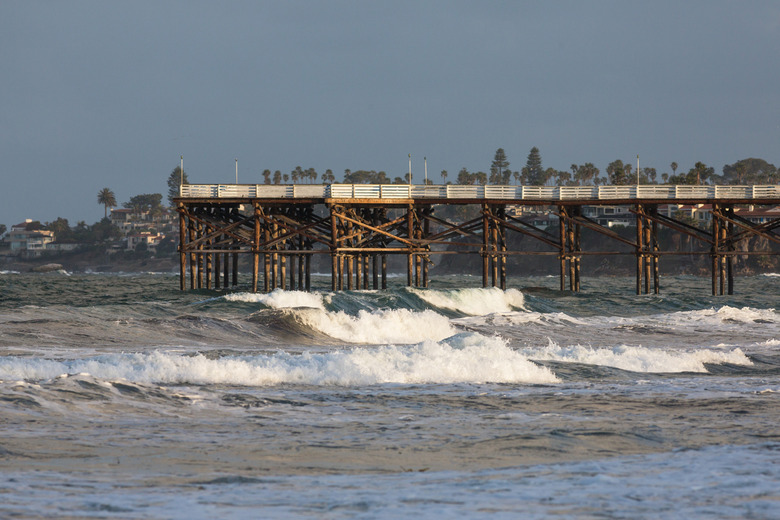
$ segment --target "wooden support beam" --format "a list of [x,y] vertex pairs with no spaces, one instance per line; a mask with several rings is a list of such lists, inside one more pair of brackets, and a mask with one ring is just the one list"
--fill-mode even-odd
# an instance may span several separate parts
[[[264,274],[264,284],[263,282],[264,292],[266,293],[270,292],[271,289],[272,291],[270,278],[271,276],[271,271],[272,255],[267,252],[263,252]],[[263,231],[264,239],[266,242],[270,241],[271,230],[267,224],[263,226]]]
[[[371,226],[360,221],[346,216],[346,215],[342,214],[338,215],[339,219],[344,220],[348,222],[386,236],[392,239],[408,245],[412,247],[417,245],[412,239],[406,239],[383,230],[378,227]],[[352,234],[351,227],[347,230],[347,236],[339,239],[341,241],[352,238],[351,232]]]
[[636,210],[636,234],[637,238],[635,247],[636,261],[636,294],[638,295],[642,294],[642,280],[644,259],[643,254],[643,220],[640,214],[643,213],[643,209],[641,205],[637,205]]
[[[664,226],[694,238],[707,244],[712,244],[712,240],[704,231],[684,223],[657,213],[650,215],[644,215],[651,220],[659,223]],[[629,209],[633,214],[636,210]]]
[[644,276],[644,294],[650,294],[650,280],[652,276],[652,260],[653,256],[651,256],[652,246],[652,232],[649,220],[645,219],[643,222],[643,230],[644,234],[643,243],[644,269],[645,267]]
[[254,235],[253,258],[252,283],[252,292],[256,293],[258,289],[259,273],[259,265],[260,259],[259,244],[261,240],[261,225],[262,211],[258,202],[253,203],[254,221]]
[[[497,222],[491,219],[490,224],[491,224],[490,229],[491,234],[490,241],[492,276],[491,275],[492,286],[497,288],[500,284],[499,275],[498,242],[498,229]],[[495,218],[496,207],[490,207],[490,216]]]
[[488,204],[482,204],[482,223],[483,229],[482,236],[483,240],[482,245],[482,288],[488,288],[489,266],[489,232],[490,222]]
[[[190,249],[188,245],[187,248],[191,251],[189,255],[190,265],[190,288],[194,290],[196,287],[196,279],[197,267],[196,254],[193,249]],[[193,220],[188,217],[188,230],[189,242],[192,242],[195,238],[196,233],[195,224]]]
[[339,278],[340,274],[337,255],[337,251],[339,242],[338,237],[339,232],[338,225],[338,219],[337,215],[338,211],[338,206],[330,206],[329,209],[330,213],[331,235],[331,242],[330,246],[331,252],[331,287],[333,291],[340,290],[340,283]]
[[374,291],[379,289],[378,263],[379,259],[379,255],[375,253],[371,254],[372,262],[372,287]]
[[311,255],[305,255],[306,271],[305,290],[310,293],[312,289],[311,284]]
[[558,212],[559,220],[559,242],[560,252],[559,256],[560,264],[560,290],[565,291],[566,269],[566,246],[567,236],[566,227],[568,220],[566,214],[567,210],[565,206],[559,206]]
[[343,278],[344,280],[344,271],[345,255],[341,254],[338,257],[338,290],[340,291],[344,289]]
[[366,254],[362,255],[363,271],[363,289],[368,291],[369,287],[369,256]]
[[284,253],[280,253],[279,256],[280,269],[279,274],[279,288],[283,290],[287,290],[286,281],[287,257]]
[[[411,287],[413,284],[413,264],[414,260],[413,255],[413,248],[414,244],[411,240],[404,242],[409,246],[407,256],[407,286]],[[414,206],[410,204],[407,207],[407,212],[406,216],[407,220],[407,236],[410,240],[413,237],[414,221]]]
[[185,235],[186,231],[186,218],[184,206],[182,203],[178,203],[177,207],[179,214],[179,258],[180,280],[180,291],[186,291],[186,255],[185,251],[186,237]]
[[713,296],[717,295],[717,283],[719,252],[720,231],[719,227],[720,221],[716,213],[718,210],[716,204],[713,204],[712,211],[712,217],[711,224],[713,244],[711,250],[711,256],[712,266],[711,270],[712,286],[712,294]]
[[[535,239],[548,245],[556,249],[560,248],[560,243],[555,236],[551,239],[544,236],[540,236],[536,234],[517,226],[510,224],[507,220],[517,222],[517,220],[512,218],[505,220],[499,219],[496,217],[491,216],[490,218],[504,227]],[[529,225],[527,227],[538,229],[533,226]],[[548,232],[543,235],[551,236]]]
[[752,225],[749,221],[747,221],[736,215],[731,215],[727,216],[719,212],[718,213],[718,218],[726,222],[744,229],[748,233],[760,236],[776,243],[780,243],[780,237],[775,236],[774,233],[761,231],[761,227]]
[[251,217],[246,218],[229,224],[224,227],[216,228],[215,223],[224,224],[220,220],[216,220],[213,217],[209,219],[205,218],[201,215],[195,214],[190,214],[190,218],[205,228],[205,226],[214,226],[216,230],[211,233],[207,234],[203,232],[199,234],[198,238],[190,241],[188,245],[191,249],[202,245],[206,241],[212,239],[212,235],[225,234],[237,241],[252,246],[252,238],[243,236],[239,233],[233,232],[239,227],[251,221]]
[[[580,292],[581,278],[581,226],[578,221],[575,225],[575,238],[574,249],[576,253],[574,260],[576,266],[575,271],[575,291]],[[582,217],[582,208],[578,205],[575,209],[575,217]]]
[[385,290],[387,289],[387,259],[385,254],[383,254],[381,259],[382,267],[382,271],[381,275],[382,281],[382,289]]
[[291,291],[296,290],[296,261],[297,255],[289,255],[290,266],[289,273],[289,283],[290,283],[289,287]]
[[238,286],[238,253],[232,253],[232,286]]
[[196,246],[198,251],[197,258],[197,263],[198,267],[197,274],[197,283],[198,289],[202,289],[204,286],[204,265],[203,244],[201,239],[204,232],[205,223],[199,222],[198,226],[196,231],[198,235],[196,241],[199,245]]
[[[658,252],[659,248],[658,241],[658,223],[656,219],[651,219],[652,233],[653,267],[653,280],[654,294],[660,294],[659,258]],[[656,204],[651,208],[651,216],[657,216],[658,209]]]
[[214,289],[219,290],[221,286],[221,261],[222,253],[214,253]]
[[[568,235],[569,269],[569,285],[570,291],[575,292],[576,290],[576,284],[577,274],[576,272],[577,266],[574,254],[575,250],[575,226],[573,220],[567,221]],[[567,213],[572,213],[572,217],[574,214],[573,207],[571,210],[567,210]]]

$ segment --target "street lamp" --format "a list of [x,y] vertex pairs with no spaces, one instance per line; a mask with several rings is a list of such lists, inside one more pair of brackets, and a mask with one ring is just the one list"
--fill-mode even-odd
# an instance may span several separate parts
[[640,182],[640,177],[639,158],[639,154],[637,154],[637,186],[639,186]]

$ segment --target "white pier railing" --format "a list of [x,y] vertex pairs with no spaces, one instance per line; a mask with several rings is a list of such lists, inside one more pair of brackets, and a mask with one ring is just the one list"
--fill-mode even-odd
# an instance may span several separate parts
[[728,186],[650,185],[610,186],[508,186],[476,185],[339,184],[321,185],[211,184],[188,184],[180,186],[180,198],[222,198],[309,199],[445,199],[538,201],[609,200],[673,200],[677,199],[700,200],[727,199],[743,200],[758,199],[777,199],[780,203],[780,185]]

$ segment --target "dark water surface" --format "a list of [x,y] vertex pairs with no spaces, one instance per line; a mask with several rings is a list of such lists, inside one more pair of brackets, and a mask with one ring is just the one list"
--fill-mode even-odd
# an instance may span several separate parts
[[735,296],[710,297],[708,278],[666,277],[662,295],[635,296],[630,278],[584,279],[580,294],[557,291],[557,278],[510,278],[510,290],[479,289],[477,277],[441,277],[426,291],[395,287],[388,291],[328,292],[329,277],[315,277],[321,292],[249,294],[245,285],[231,292],[178,290],[178,278],[167,274],[102,275],[2,273],[0,287],[0,517],[191,518],[396,518],[401,516],[658,518],[779,518],[780,486],[780,275],[739,278]]

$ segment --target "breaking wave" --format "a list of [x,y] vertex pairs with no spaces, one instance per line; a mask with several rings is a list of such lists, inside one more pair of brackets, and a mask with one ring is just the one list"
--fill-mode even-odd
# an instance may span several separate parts
[[226,301],[237,302],[259,303],[270,308],[278,309],[283,308],[299,308],[303,307],[323,309],[328,296],[318,293],[313,293],[301,291],[288,291],[278,289],[266,294],[245,292],[229,294],[223,297]]
[[360,310],[355,317],[343,311],[331,312],[319,310],[306,312],[294,311],[296,319],[306,325],[331,337],[352,343],[371,344],[402,343],[402,344],[415,343],[427,340],[438,341],[453,335],[456,331],[447,318],[431,310],[417,312],[404,309],[371,311]]
[[707,373],[706,364],[730,364],[748,366],[754,365],[741,349],[737,348],[729,351],[702,349],[690,351],[676,351],[646,348],[638,346],[592,347],[578,345],[572,346],[561,346],[551,341],[547,347],[523,349],[523,353],[531,359],[541,361],[553,361],[579,363],[612,367],[628,371],[644,373],[669,373],[690,372]]
[[173,384],[221,384],[263,386],[279,384],[342,385],[461,383],[495,382],[536,384],[558,382],[558,378],[548,368],[536,365],[521,353],[508,347],[505,341],[476,334],[459,334],[442,341],[426,341],[407,346],[385,345],[378,347],[363,347],[319,353],[308,352],[298,355],[287,353],[223,357],[215,360],[202,355],[191,356],[161,351],[145,353],[103,355],[81,360],[59,360],[12,357],[0,358],[0,379],[37,381],[49,380],[71,374],[87,374],[105,380],[120,380],[138,383]]
[[465,315],[478,316],[500,312],[509,312],[515,310],[525,310],[523,293],[515,289],[502,290],[497,288],[476,288],[445,290],[427,290],[408,288],[407,290],[429,304],[437,308],[451,310]]
[[780,325],[780,314],[774,309],[755,309],[747,307],[740,308],[725,306],[719,308],[627,317],[607,316],[574,317],[561,312],[517,312],[495,313],[484,316],[475,316],[456,319],[452,322],[463,325],[483,325],[514,326],[528,324],[547,325],[551,326],[568,325],[580,327],[591,327],[600,329],[611,328],[629,329],[633,327],[654,327],[671,331],[691,329],[697,329],[706,326],[725,331],[760,324],[775,326]]

